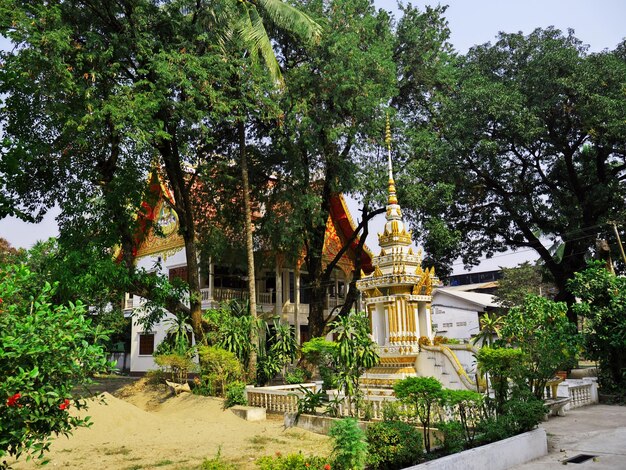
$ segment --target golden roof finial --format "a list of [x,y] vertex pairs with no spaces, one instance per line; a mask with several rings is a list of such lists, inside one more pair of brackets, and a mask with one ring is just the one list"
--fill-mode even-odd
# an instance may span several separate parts
[[385,141],[387,145],[388,153],[388,190],[389,194],[388,199],[388,204],[397,204],[397,199],[396,195],[395,184],[393,176],[392,162],[391,155],[391,134],[389,116],[387,113],[386,120],[386,132]]

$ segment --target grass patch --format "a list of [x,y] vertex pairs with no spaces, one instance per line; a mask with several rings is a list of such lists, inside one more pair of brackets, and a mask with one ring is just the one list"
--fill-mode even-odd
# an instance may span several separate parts
[[126,445],[118,448],[105,448],[103,451],[104,455],[127,455],[131,453],[131,449],[127,448],[126,449]]
[[173,461],[166,459],[164,460],[162,460],[152,465],[152,466],[156,467],[160,467],[170,465],[174,463]]
[[265,435],[256,435],[251,438],[248,439],[249,442],[255,446],[262,446],[266,445],[270,443],[278,443],[282,444],[287,443],[284,441],[276,438],[264,436]]
[[125,468],[125,470],[140,470],[144,467],[141,465],[136,464]]

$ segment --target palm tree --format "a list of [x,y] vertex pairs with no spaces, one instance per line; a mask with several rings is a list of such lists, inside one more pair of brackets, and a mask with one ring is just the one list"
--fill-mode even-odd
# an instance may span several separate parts
[[[259,6],[269,19],[280,28],[296,34],[306,41],[317,41],[321,34],[321,27],[307,15],[281,0],[244,0],[238,2],[238,17],[235,23],[235,29],[253,60],[257,60],[260,54],[272,78],[276,83],[282,85],[282,75],[269,37],[258,9]],[[246,248],[248,271],[249,309],[254,319],[257,315],[255,277],[254,248],[252,233],[252,213],[250,195],[248,166],[246,150],[246,130],[244,112],[237,122],[240,154],[240,159],[244,204]],[[252,379],[256,375],[256,351],[253,346],[249,364],[249,369]],[[252,345],[258,345],[257,331],[252,329],[250,340]]]
[[503,323],[503,316],[499,315],[495,313],[488,313],[480,318],[480,332],[472,339],[472,343],[475,345],[480,342],[481,345],[489,345],[493,343],[494,337],[498,337]]

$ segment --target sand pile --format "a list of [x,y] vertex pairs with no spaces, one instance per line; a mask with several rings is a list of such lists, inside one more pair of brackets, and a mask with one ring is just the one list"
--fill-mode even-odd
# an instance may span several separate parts
[[[102,394],[105,404],[95,399],[90,402],[89,410],[81,411],[81,415],[91,415],[93,424],[90,428],[78,429],[71,438],[60,437],[55,440],[51,447],[49,468],[92,469],[125,469],[132,470],[156,468],[177,469],[196,468],[206,457],[214,457],[219,451],[224,459],[235,463],[238,468],[255,468],[254,459],[262,455],[274,455],[277,451],[286,454],[301,451],[306,454],[328,455],[331,446],[327,437],[297,429],[283,430],[282,417],[271,417],[265,422],[248,422],[235,416],[230,410],[222,410],[222,399],[183,394],[174,398],[161,391],[150,390],[138,386],[130,393],[125,389],[119,394],[126,399],[117,398],[108,393]],[[36,463],[21,461],[13,467],[18,470],[36,468]]]

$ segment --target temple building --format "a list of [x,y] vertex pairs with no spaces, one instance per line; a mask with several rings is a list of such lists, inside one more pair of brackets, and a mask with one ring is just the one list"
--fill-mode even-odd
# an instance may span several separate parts
[[373,340],[379,345],[380,364],[368,370],[360,380],[361,385],[372,389],[368,392],[381,395],[389,394],[395,382],[410,376],[434,376],[449,388],[476,388],[470,376],[474,370],[471,360],[471,347],[463,345],[454,352],[451,347],[432,344],[435,335],[432,323],[431,308],[433,289],[441,284],[432,268],[423,270],[421,252],[414,253],[412,246],[412,233],[406,228],[397,198],[391,159],[391,141],[389,129],[387,124],[388,168],[388,201],[386,209],[386,222],[383,232],[379,234],[380,254],[373,259],[374,272],[368,276],[364,274],[356,286],[362,293],[366,311],[369,316]]
[[[175,278],[187,279],[188,273],[183,239],[178,232],[178,216],[174,210],[173,195],[154,171],[148,183],[148,195],[138,215],[140,229],[137,233],[134,254],[137,267],[166,276],[171,280]],[[257,315],[267,319],[277,319],[292,326],[299,344],[309,339],[308,326],[309,304],[308,275],[303,266],[303,256],[294,264],[287,263],[281,253],[259,252],[262,262],[257,265],[256,279]],[[354,272],[355,248],[358,244],[358,237],[353,237],[355,226],[342,195],[337,194],[332,198],[327,222],[323,253],[324,263],[330,263],[348,241],[352,240],[349,248],[341,257],[333,273],[331,284],[327,289],[324,307],[327,316],[338,306],[343,304]],[[200,268],[198,275],[200,279],[203,310],[218,307],[222,302],[235,299],[246,300],[248,295],[246,261],[239,267],[210,257],[208,263]],[[142,325],[142,307],[146,300],[136,296],[126,296],[124,309],[127,314],[133,313],[130,344],[130,373],[142,373],[156,367],[152,354],[167,335],[169,315],[148,330]],[[367,273],[373,270],[371,252],[366,248],[361,256],[362,266]]]

